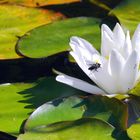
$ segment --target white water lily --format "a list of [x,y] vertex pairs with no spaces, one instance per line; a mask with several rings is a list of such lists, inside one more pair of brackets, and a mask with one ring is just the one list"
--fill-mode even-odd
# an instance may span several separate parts
[[70,45],[72,49],[73,50],[69,53],[72,55],[79,66],[86,74],[96,85],[94,84],[92,85],[82,80],[60,73],[56,78],[57,81],[64,83],[73,87],[84,91],[93,94],[98,94],[102,95],[111,96],[115,94],[127,94],[129,90],[131,90],[138,82],[140,78],[139,64],[140,48],[140,24],[137,28],[132,38],[132,41],[130,38],[129,32],[128,30],[125,34],[121,26],[117,23],[113,31],[111,30],[110,29],[107,25],[103,24],[101,28],[102,35],[101,50],[101,54],[88,42],[85,40],[79,37],[71,37],[70,41]]

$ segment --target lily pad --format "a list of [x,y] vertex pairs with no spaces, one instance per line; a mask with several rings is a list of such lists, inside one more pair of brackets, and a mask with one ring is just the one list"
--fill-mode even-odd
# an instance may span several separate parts
[[99,49],[100,45],[100,31],[99,24],[100,24],[99,20],[94,18],[89,18],[84,17],[80,18],[74,18],[65,20],[42,26],[36,28],[28,32],[22,37],[19,40],[17,44],[17,52],[20,53],[25,56],[32,58],[38,58],[45,57],[64,51],[68,50],[70,48],[69,45],[69,41],[71,36],[79,36],[89,41],[93,44],[95,45],[95,47]]
[[56,82],[55,78],[51,77],[46,79],[47,78],[40,79],[32,83],[20,83],[4,85],[0,85],[0,92],[1,96],[0,101],[0,111],[1,109],[0,116],[0,131],[3,131],[12,134],[16,135],[18,134],[22,123],[28,116],[33,110],[41,105],[46,102],[54,99],[60,97],[69,96],[75,94],[80,94],[81,92],[75,89],[68,86],[63,86],[65,85],[57,82]]
[[15,46],[18,39],[21,36],[26,32],[38,26],[46,24],[51,22],[54,20],[58,19],[63,16],[59,14],[56,14],[47,10],[38,9],[28,8],[22,6],[10,5],[0,5],[0,59],[6,59],[19,58],[19,54],[18,56],[15,51]]
[[42,125],[47,125],[49,124],[58,122],[63,121],[68,121],[78,119],[82,116],[85,110],[83,106],[76,107],[77,104],[81,103],[82,99],[73,96],[68,98],[63,98],[52,101],[45,104],[41,106],[36,110],[34,111],[27,121],[25,125],[25,129],[29,131],[30,130],[35,129],[33,128]]
[[1,109],[0,116],[0,123],[1,123],[0,127],[0,131],[4,131],[11,134],[16,135],[18,134],[20,129],[20,125],[22,124],[23,120],[25,120],[26,119],[28,115],[27,114],[33,110],[31,109],[24,109],[24,108],[27,104],[20,103],[19,101],[25,99],[17,92],[19,92],[32,87],[34,85],[30,84],[24,84],[16,85],[18,84],[14,84],[10,85],[0,85],[0,97],[1,95],[0,102],[0,111]]
[[140,130],[139,132],[140,128],[140,122],[138,122],[134,124],[129,127],[127,131],[129,137],[133,140],[139,140],[140,138]]
[[111,136],[112,132],[114,129],[112,126],[100,120],[91,118],[87,118],[85,119],[81,119],[74,121],[65,122],[61,122],[49,125],[50,126],[44,126],[37,128],[36,127],[33,131],[29,131],[24,134],[21,134],[18,138],[18,140],[25,140],[29,139],[36,140],[78,140],[76,139],[81,140],[92,139],[97,140],[101,139],[106,140],[113,140],[113,138]]
[[83,96],[79,97],[73,96],[72,97],[62,98],[57,99],[47,103],[41,106],[34,111],[28,119],[25,124],[25,130],[29,131],[41,125],[49,125],[49,124],[58,122],[63,121],[68,121],[82,118],[83,117],[92,117],[97,118],[110,123],[116,127],[118,129],[126,129],[127,117],[127,111],[126,107],[123,103],[116,99],[110,99],[106,97],[98,96],[88,96],[90,97]]
[[139,3],[140,1],[138,0],[124,0],[122,1],[121,1],[119,5],[114,8],[110,13],[110,14],[114,14],[119,20],[122,25],[126,28],[132,31],[133,33],[134,31],[139,23],[140,23],[140,8]]

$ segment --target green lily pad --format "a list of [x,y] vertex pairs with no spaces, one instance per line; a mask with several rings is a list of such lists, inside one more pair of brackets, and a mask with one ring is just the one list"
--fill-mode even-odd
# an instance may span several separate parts
[[49,125],[50,126],[41,126],[37,128],[36,127],[33,131],[29,131],[24,134],[21,134],[18,138],[18,140],[26,140],[30,139],[35,140],[78,140],[91,140],[97,140],[101,139],[106,140],[113,140],[113,138],[111,136],[112,132],[114,129],[112,126],[100,120],[91,118],[85,118],[87,119],[82,119],[74,121],[65,122],[61,122]]
[[81,103],[82,99],[73,96],[68,98],[63,98],[52,101],[45,104],[41,106],[36,110],[34,111],[27,121],[25,125],[25,129],[28,130],[30,130],[34,128],[35,127],[42,125],[47,125],[53,123],[62,121],[75,120],[81,118],[85,110],[83,106],[76,107],[77,104]]
[[63,121],[68,121],[82,118],[83,117],[92,117],[97,118],[110,123],[116,127],[118,129],[126,129],[127,125],[127,109],[125,104],[124,104],[120,101],[114,98],[111,99],[106,97],[100,96],[95,96],[83,97],[85,96],[80,97],[72,96],[73,97],[61,98],[57,99],[50,102],[48,102],[45,104],[36,109],[31,115],[26,122],[24,128],[26,129],[25,130],[29,131],[41,125],[49,125],[49,124],[58,122]]
[[22,37],[19,40],[17,44],[17,52],[18,52],[25,56],[32,58],[37,58],[46,57],[60,52],[65,51],[70,49],[69,42],[71,36],[79,36],[91,42],[95,47],[99,49],[100,45],[100,32],[99,23],[100,23],[98,19],[92,18],[80,17],[82,18],[74,18],[65,20],[42,26],[36,28],[28,32]]
[[24,6],[8,5],[0,5],[0,59],[8,59],[17,58],[21,57],[15,52],[15,46],[18,39],[21,36],[26,32],[38,26],[43,25],[49,23],[53,21],[53,19],[57,19],[61,17],[60,16],[58,13],[57,15],[54,13],[47,10],[36,9],[23,7]]
[[126,28],[132,31],[133,33],[134,31],[139,23],[140,23],[140,8],[139,3],[140,1],[138,0],[124,0],[110,12],[110,14],[114,14],[119,20],[122,25]]
[[139,140],[140,138],[140,130],[139,132],[140,128],[140,123],[138,122],[130,126],[127,130],[128,136],[133,140]]
[[16,135],[18,134],[22,123],[28,116],[33,110],[41,105],[46,102],[54,99],[60,97],[69,96],[75,94],[80,94],[81,92],[73,88],[60,83],[56,82],[55,78],[51,77],[50,78],[46,78],[40,79],[32,83],[19,83],[7,85],[0,85],[0,92],[1,96],[0,101],[0,111],[1,109],[0,116],[0,131],[3,131],[12,134]]
[[0,111],[1,109],[0,116],[0,123],[1,123],[0,127],[0,131],[4,131],[11,134],[16,135],[18,134],[20,129],[20,125],[22,124],[23,120],[25,120],[26,119],[28,115],[27,114],[33,110],[31,109],[24,109],[24,107],[28,104],[24,103],[24,104],[19,102],[19,101],[24,99],[24,97],[17,93],[19,92],[32,87],[34,85],[30,84],[23,84],[23,83],[19,85],[15,84],[9,85],[0,85],[0,97],[1,95],[0,102]]

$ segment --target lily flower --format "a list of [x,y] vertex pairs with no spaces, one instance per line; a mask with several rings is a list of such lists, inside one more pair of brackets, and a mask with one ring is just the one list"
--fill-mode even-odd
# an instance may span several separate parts
[[140,60],[140,24],[137,28],[132,38],[132,40],[130,39],[129,30],[125,33],[120,25],[117,23],[113,31],[106,25],[104,23],[101,28],[101,35],[102,39],[101,44],[101,54],[87,41],[79,37],[71,37],[70,41],[70,45],[72,49],[70,53],[73,57],[79,66],[85,73],[93,82],[93,85],[82,80],[60,73],[59,74],[56,78],[57,81],[64,83],[78,89],[92,94],[96,94],[101,95],[110,96],[118,94],[124,94],[126,95],[138,82],[140,78],[139,64]]

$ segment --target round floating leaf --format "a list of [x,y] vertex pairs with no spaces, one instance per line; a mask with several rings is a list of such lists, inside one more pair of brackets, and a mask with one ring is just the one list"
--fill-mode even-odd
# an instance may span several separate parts
[[47,125],[61,121],[67,121],[77,119],[84,117],[92,117],[100,119],[104,121],[107,121],[113,125],[118,129],[126,129],[127,117],[127,109],[125,104],[124,104],[120,101],[114,98],[111,99],[106,97],[101,96],[97,96],[77,97],[73,96],[75,97],[70,97],[57,99],[47,103],[41,106],[34,111],[28,119],[26,123],[25,124],[25,130],[31,130],[35,128],[33,127],[37,127],[41,125]]
[[10,5],[0,5],[0,59],[18,58],[19,57],[16,53],[15,50],[15,46],[18,39],[21,36],[26,32],[38,26],[43,25],[49,23],[55,19],[62,17],[62,15],[56,14],[47,10],[38,9],[28,8],[22,6]]
[[129,127],[127,131],[129,137],[133,140],[140,140],[140,130],[139,132],[140,128],[140,123],[138,122],[134,124]]
[[122,25],[128,29],[132,31],[134,31],[139,23],[140,23],[140,8],[139,3],[140,1],[138,0],[124,0],[122,1],[121,1],[119,5],[114,9],[112,10],[110,14],[115,14],[115,15],[119,20]]
[[12,134],[16,135],[19,133],[20,127],[22,123],[28,116],[33,110],[41,105],[46,102],[54,99],[60,97],[69,96],[75,94],[80,94],[81,92],[73,88],[60,83],[56,81],[54,77],[49,77],[51,78],[46,78],[40,79],[32,83],[27,83],[29,84],[23,83],[19,83],[7,85],[0,85],[0,111],[1,109],[0,116],[0,130]]
[[38,27],[28,32],[21,38],[19,40],[17,44],[17,51],[23,55],[28,57],[35,58],[45,57],[70,49],[69,42],[71,36],[79,36],[95,44],[95,47],[99,49],[100,39],[100,35],[99,20],[98,20],[94,18],[87,18],[83,17],[81,18],[74,18],[61,21],[46,25]]
[[57,122],[71,120],[80,119],[84,112],[84,110],[83,106],[75,106],[82,102],[82,99],[72,96],[74,97],[64,98],[58,99],[47,103],[41,106],[36,110],[34,111],[27,121],[25,127],[26,130],[30,130],[34,128],[35,127],[42,125],[46,125]]
[[36,140],[78,140],[91,140],[102,140],[100,139],[107,140],[113,140],[113,138],[111,136],[112,132],[114,129],[112,126],[100,120],[91,118],[87,118],[85,119],[81,119],[74,121],[65,122],[61,122],[49,125],[50,126],[41,126],[37,128],[36,128],[32,131],[26,132],[26,133],[19,136],[18,140],[25,140],[29,139]]
[[20,125],[22,124],[23,120],[25,120],[26,119],[28,115],[27,114],[33,110],[31,109],[24,109],[24,107],[28,104],[26,103],[21,103],[18,101],[23,100],[24,100],[24,97],[17,93],[32,87],[34,85],[30,84],[25,84],[21,83],[23,84],[18,84],[4,85],[0,85],[0,118],[0,131],[4,131],[11,134],[16,135],[18,134],[20,129]]

